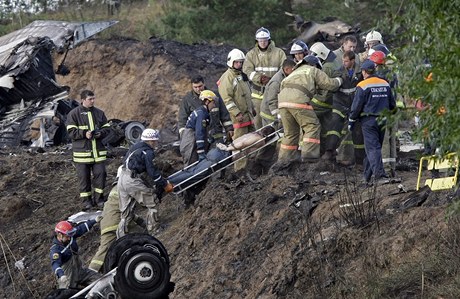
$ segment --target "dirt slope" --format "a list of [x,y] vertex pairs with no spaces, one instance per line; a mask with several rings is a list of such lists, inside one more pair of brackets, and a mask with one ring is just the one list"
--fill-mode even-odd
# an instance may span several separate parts
[[[401,158],[398,174],[407,193],[398,193],[398,183],[371,188],[358,187],[361,169],[346,169],[324,164],[293,165],[259,177],[253,182],[228,177],[223,180],[212,179],[199,196],[195,206],[187,210],[183,208],[180,198],[168,194],[159,208],[162,225],[156,235],[168,249],[172,264],[172,278],[176,283],[176,290],[170,298],[418,298],[459,298],[458,275],[460,269],[458,259],[460,230],[457,221],[446,222],[445,210],[452,197],[450,192],[430,193],[421,206],[405,208],[403,204],[408,196],[413,195],[416,181],[416,153]],[[188,74],[200,70],[206,75],[208,85],[212,84],[225,69],[223,62],[230,47],[203,45],[187,46],[160,40],[141,42],[126,40],[99,41],[95,40],[76,48],[68,58],[67,64],[73,73],[59,81],[72,87],[73,95],[83,88],[93,88],[98,96],[97,105],[105,110],[110,118],[148,120],[155,126],[165,127],[175,122],[178,100],[189,89]],[[77,182],[70,152],[63,147],[40,153],[26,149],[0,149],[0,228],[3,256],[0,260],[0,298],[41,298],[55,287],[48,256],[52,229],[57,221],[79,211]],[[83,258],[88,264],[98,245],[98,228],[79,241]],[[158,158],[167,174],[180,167],[179,159],[173,152],[163,151]],[[112,182],[121,157],[113,157],[108,162],[108,182]],[[14,267],[14,260],[24,259],[25,269],[21,272]],[[304,193],[312,195],[314,200],[300,200],[297,205],[292,204],[295,198],[301,199]],[[356,203],[349,208],[339,207],[351,201]]]

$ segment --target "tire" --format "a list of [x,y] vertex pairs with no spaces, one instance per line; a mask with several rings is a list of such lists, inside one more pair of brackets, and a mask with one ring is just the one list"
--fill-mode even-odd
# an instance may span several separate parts
[[112,243],[108,251],[104,260],[103,269],[104,274],[117,267],[122,254],[132,247],[135,246],[153,246],[157,248],[165,262],[169,268],[170,262],[169,257],[166,249],[162,243],[157,239],[151,235],[139,233],[132,233],[128,234]]
[[124,126],[125,134],[125,138],[128,143],[133,144],[134,144],[141,140],[141,136],[142,132],[145,128],[145,127],[142,123],[134,121],[127,123],[125,127]]
[[169,266],[161,256],[159,250],[153,247],[135,246],[123,253],[117,268],[117,273],[114,278],[114,288],[122,298],[153,299],[157,299],[169,295],[169,283],[170,279]]

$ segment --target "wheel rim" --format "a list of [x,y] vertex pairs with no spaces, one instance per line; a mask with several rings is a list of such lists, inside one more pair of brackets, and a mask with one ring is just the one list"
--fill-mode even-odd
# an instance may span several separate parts
[[126,264],[125,272],[125,276],[127,279],[129,284],[135,289],[139,289],[144,290],[148,289],[155,288],[157,284],[161,283],[162,277],[160,261],[155,254],[147,253],[143,252],[135,255],[128,260]]

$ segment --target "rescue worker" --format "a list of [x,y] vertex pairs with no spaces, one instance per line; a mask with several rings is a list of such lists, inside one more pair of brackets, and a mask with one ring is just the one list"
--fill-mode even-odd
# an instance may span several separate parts
[[308,64],[305,59],[298,63],[294,71],[281,82],[280,92],[278,96],[278,105],[284,129],[284,135],[282,139],[278,160],[295,160],[299,143],[300,129],[303,133],[303,144],[301,148],[301,161],[312,162],[320,157],[320,133],[321,127],[318,119],[311,104],[312,99],[317,92],[317,88],[325,90],[336,90],[341,84],[342,78],[329,78],[327,74],[320,70]]
[[[89,269],[97,272],[101,272],[106,254],[112,242],[116,240],[116,233],[118,225],[120,221],[121,214],[119,206],[119,196],[117,186],[117,182],[116,180],[113,184],[107,200],[104,204],[104,207],[102,213],[102,219],[100,222],[100,244],[96,253],[90,262]],[[145,220],[137,215],[135,215],[133,221],[139,226],[139,230],[145,232],[146,230],[146,225]],[[120,166],[117,172],[117,180],[121,173],[122,166]]]
[[256,45],[247,53],[245,62],[243,66],[243,72],[249,76],[249,80],[251,84],[251,94],[253,105],[256,111],[255,120],[255,128],[258,129],[262,127],[262,121],[260,115],[260,107],[266,85],[273,76],[281,67],[283,62],[286,58],[286,56],[283,50],[275,46],[275,44],[271,39],[270,33],[268,29],[262,27],[257,30],[255,35]]
[[365,60],[361,67],[364,80],[358,83],[355,97],[353,101],[349,118],[349,130],[352,131],[358,119],[361,123],[364,139],[366,156],[364,160],[364,180],[368,183],[372,183],[372,179],[378,182],[379,179],[388,177],[383,167],[381,150],[383,140],[385,133],[385,121],[381,117],[383,111],[388,110],[393,110],[396,104],[388,82],[380,78],[375,75],[375,63],[370,60]]
[[[286,59],[283,63],[281,68],[270,80],[266,86],[262,102],[261,101],[260,115],[262,119],[262,126],[264,127],[278,120],[279,111],[278,106],[278,96],[280,89],[281,81],[289,75],[293,70],[296,64],[292,59]],[[263,171],[267,170],[276,153],[276,143],[268,146],[258,152],[255,163],[259,165]]]
[[208,148],[208,134],[207,129],[210,123],[210,111],[215,108],[217,97],[214,92],[207,90],[203,90],[200,94],[201,105],[190,114],[183,132],[180,144],[180,151],[184,161],[184,166],[188,166],[198,160],[202,160],[206,157],[206,153]]
[[[329,91],[318,90],[317,92],[311,100],[311,105],[312,105],[321,125],[321,146],[320,150],[321,156],[325,151],[326,139],[328,134],[330,134],[331,121],[332,117],[332,112],[333,94]],[[310,51],[312,55],[318,57],[322,66],[322,70],[331,78],[341,77],[341,65],[337,60],[336,55],[321,42],[317,42],[311,46]]]
[[[225,105],[221,99],[218,96],[215,101],[215,107],[210,112],[210,124],[208,128],[210,143],[223,142],[224,136],[223,131],[225,131],[227,135],[227,139],[230,139],[233,134],[233,127],[228,110],[226,109]],[[196,76],[191,79],[192,90],[185,95],[179,107],[178,119],[179,134],[181,138],[186,125],[188,118],[193,111],[202,105],[202,102],[199,97],[201,92],[206,89],[203,77],[201,76]]]
[[53,244],[50,249],[50,256],[52,269],[58,280],[58,288],[62,289],[73,288],[77,288],[79,285],[86,286],[98,279],[101,275],[94,271],[83,267],[83,263],[78,253],[79,249],[76,239],[88,232],[96,223],[101,221],[102,216],[97,216],[95,220],[89,220],[74,227],[69,221],[60,221],[55,227],[55,235],[53,238]]
[[[240,50],[234,49],[229,52],[227,59],[227,63],[228,69],[220,78],[217,83],[219,92],[224,102],[232,120],[234,129],[234,139],[239,137],[247,133],[255,130],[253,118],[253,105],[251,99],[251,92],[247,76],[242,71],[242,66],[245,59],[245,54]],[[234,164],[235,171],[245,168],[247,164],[247,159],[242,159]]]
[[364,44],[365,46],[365,51],[359,54],[359,58],[361,62],[367,60],[370,54],[369,53],[370,49],[379,44],[384,44],[382,36],[380,32],[373,30],[366,35]]
[[306,43],[301,40],[296,40],[292,45],[290,50],[290,54],[293,56],[293,60],[297,63],[302,60],[305,56],[309,55],[309,49]]
[[[83,90],[81,93],[81,105],[75,108],[68,114],[66,126],[68,134],[72,141],[73,160],[75,165],[79,182],[80,197],[83,203],[83,209],[86,210],[94,206],[102,207],[104,203],[103,191],[105,186],[106,176],[106,172],[105,163],[107,151],[102,143],[102,139],[110,133],[110,126],[103,111],[94,107],[95,95],[91,90]],[[94,196],[92,195],[91,176],[92,172],[93,178]]]
[[[390,53],[388,49],[382,44],[372,47],[372,54],[369,56],[369,60],[373,61],[376,65],[376,70],[375,74],[376,76],[385,80],[389,83],[398,108],[404,108],[405,105],[400,96],[399,98],[396,90],[398,83],[397,75],[390,69],[393,65],[395,58],[388,58],[391,60],[390,67],[387,64],[387,53]],[[382,147],[382,159],[384,167],[388,174],[392,177],[396,177],[396,164],[397,154],[396,135],[398,124],[396,120],[395,122],[387,126]],[[376,50],[376,49],[381,49],[384,51]]]
[[[343,59],[343,54],[348,51],[350,51],[355,52],[357,45],[358,41],[354,35],[346,35],[343,39],[342,45],[337,49],[333,52],[336,56],[339,64],[343,64],[342,57]],[[359,66],[360,63],[359,58],[355,60],[355,64]]]
[[356,62],[356,54],[352,51],[346,51],[341,59],[343,63],[342,74],[343,83],[339,90],[333,94],[333,108],[332,113],[331,126],[326,139],[326,151],[322,158],[324,159],[335,160],[336,156],[336,151],[341,144],[340,156],[336,158],[342,164],[346,166],[352,165],[357,161],[361,164],[364,157],[364,147],[362,135],[359,130],[353,130],[353,136],[350,136],[347,126],[348,117],[355,93],[357,83],[363,80],[360,67]]
[[[147,208],[147,228],[150,233],[154,229],[154,224],[157,220],[156,200],[161,200],[164,192],[168,193],[172,191],[173,187],[161,174],[156,168],[153,163],[155,157],[154,150],[158,144],[160,137],[158,130],[148,128],[143,131],[141,137],[141,141],[131,146],[123,160],[122,169],[118,181],[119,205],[121,213],[121,219],[117,229],[117,237],[119,238],[128,233],[128,225],[134,217],[134,210],[136,202]],[[155,186],[155,193],[153,188],[148,187],[148,176],[152,179]]]

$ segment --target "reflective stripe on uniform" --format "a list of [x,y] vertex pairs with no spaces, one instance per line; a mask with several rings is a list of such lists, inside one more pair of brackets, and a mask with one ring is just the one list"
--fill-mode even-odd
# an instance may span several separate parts
[[396,158],[382,158],[382,162],[385,163],[387,163],[396,162]]
[[274,120],[272,121],[276,120],[275,116],[271,115],[268,114],[261,111],[260,114],[260,116],[264,118],[265,119],[270,120]]
[[226,105],[227,110],[230,110],[232,108],[237,107],[235,103],[231,102],[233,103],[228,103],[230,104]]
[[313,143],[318,144],[320,144],[320,140],[315,138],[308,137],[304,137],[303,140],[303,142]]
[[281,143],[280,148],[286,150],[297,150],[298,148],[298,146],[296,145],[286,145]]
[[257,93],[251,93],[251,97],[258,100],[262,100],[263,98],[263,93],[262,95]]
[[97,188],[94,189],[94,190],[96,193],[103,194],[103,189]]
[[80,197],[88,197],[92,195],[92,193],[90,192],[81,192],[80,195]]
[[364,150],[365,148],[364,144],[354,144],[354,148],[357,149],[359,149]]
[[289,102],[281,102],[278,107],[281,108],[292,108],[301,109],[314,110],[312,106],[308,104],[293,103]]
[[116,231],[118,227],[118,223],[117,225],[110,226],[105,228],[101,230],[101,234],[108,233],[106,232]]
[[255,67],[255,71],[258,72],[277,72],[279,69],[279,67],[263,67],[257,66],[259,67]]
[[329,130],[331,131],[327,131],[326,136],[329,136],[334,135],[340,138],[341,137],[342,137],[341,133],[337,131],[333,130]]
[[224,128],[225,127],[234,124],[230,121],[227,121],[223,123]]
[[332,112],[338,115],[342,118],[345,119],[346,116],[339,110],[337,109],[333,109]]
[[73,157],[79,157],[77,158],[86,157],[91,157],[91,152],[73,152]]
[[339,91],[348,95],[354,93],[356,91],[356,87],[352,88],[344,89],[346,88],[340,88]]
[[253,120],[241,123],[234,123],[233,125],[235,129],[237,128],[241,128],[249,126],[253,124],[253,121],[251,121]]
[[326,108],[332,108],[332,105],[329,104],[325,102],[319,100],[315,98],[314,98],[310,100],[312,101],[311,102],[318,106]]
[[73,160],[74,162],[79,163],[94,163],[95,161],[95,159],[93,158],[75,158],[74,156]]

